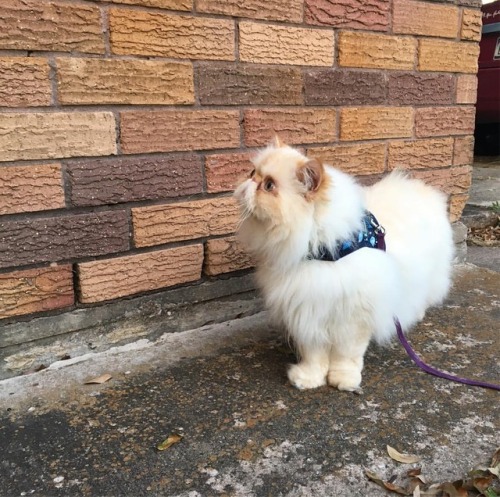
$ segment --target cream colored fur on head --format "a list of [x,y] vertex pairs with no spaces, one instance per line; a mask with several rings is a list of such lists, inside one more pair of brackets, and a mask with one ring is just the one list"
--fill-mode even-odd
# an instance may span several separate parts
[[[313,388],[328,384],[343,390],[355,390],[360,386],[364,355],[371,339],[383,344],[395,333],[394,318],[398,317],[405,331],[424,317],[427,308],[442,302],[449,290],[453,248],[452,233],[447,214],[446,199],[442,193],[418,180],[413,180],[398,172],[392,173],[373,186],[364,189],[351,177],[334,168],[309,159],[293,148],[276,143],[263,150],[254,160],[255,170],[234,192],[240,205],[242,217],[239,235],[244,245],[257,261],[257,280],[271,314],[284,325],[296,346],[300,359],[299,363],[290,367],[288,376],[292,384],[301,389]],[[317,253],[320,246],[325,245],[334,251],[339,241],[347,239],[362,228],[362,219],[365,210],[371,211],[386,230],[387,251],[363,248],[335,262],[309,260],[307,255]]]

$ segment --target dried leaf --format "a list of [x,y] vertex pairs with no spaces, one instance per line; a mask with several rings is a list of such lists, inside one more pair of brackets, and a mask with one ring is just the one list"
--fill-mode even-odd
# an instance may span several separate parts
[[498,448],[492,458],[491,466],[494,467],[500,465],[500,448]]
[[168,438],[159,444],[158,443],[157,450],[159,451],[163,451],[167,449],[176,443],[180,442],[183,437],[184,436],[176,433],[172,433]]
[[413,493],[413,497],[421,497],[420,486],[418,485],[414,488]]
[[392,447],[388,445],[387,446],[387,451],[390,457],[395,460],[402,463],[407,464],[413,464],[418,462],[422,459],[419,457],[414,455],[404,454],[401,453]]
[[401,487],[390,482],[383,481],[377,474],[368,470],[365,470],[365,474],[366,474],[368,478],[380,486],[386,489],[399,494],[407,496],[412,494]]
[[489,477],[476,478],[472,481],[473,487],[479,491],[479,492],[484,493],[492,483],[493,481],[493,475],[487,476]]
[[421,475],[421,468],[415,468],[408,470],[406,474],[407,474],[408,477],[415,477]]
[[457,487],[455,486],[460,482],[453,482],[455,483],[448,482],[441,484],[441,491],[442,489],[444,496],[442,497],[468,497],[468,493],[466,489],[461,486],[461,485]]
[[106,382],[110,380],[113,377],[109,374],[103,374],[99,376],[86,381],[84,384],[101,384]]

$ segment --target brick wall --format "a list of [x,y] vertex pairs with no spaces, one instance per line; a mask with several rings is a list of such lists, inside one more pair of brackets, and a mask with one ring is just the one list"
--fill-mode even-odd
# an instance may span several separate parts
[[239,177],[249,169],[249,156],[276,132],[284,140],[366,181],[399,166],[450,193],[450,219],[457,220],[467,198],[472,157],[477,63],[481,21],[478,0],[437,1],[393,0],[103,0],[0,0],[0,317],[4,323],[49,311],[57,312],[213,278],[250,267],[250,261],[234,241],[237,211],[230,193]]

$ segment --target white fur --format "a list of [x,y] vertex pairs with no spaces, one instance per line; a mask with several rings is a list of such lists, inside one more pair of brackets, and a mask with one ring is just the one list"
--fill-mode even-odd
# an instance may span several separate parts
[[[303,185],[296,181],[294,172],[299,164],[308,160],[291,147],[268,147],[254,162],[262,175],[275,174],[280,178],[278,196],[267,203],[264,197],[258,197],[256,181],[247,180],[234,192],[242,208],[243,218],[240,229],[240,238],[257,260],[257,280],[266,302],[274,317],[283,323],[298,349],[302,361],[288,370],[289,379],[297,388],[314,388],[328,383],[340,389],[353,390],[360,386],[364,354],[371,338],[382,344],[394,334],[394,317],[398,318],[406,331],[423,317],[428,306],[441,303],[449,290],[453,244],[444,195],[421,181],[409,179],[399,172],[392,173],[372,187],[362,188],[349,176],[329,166],[325,166],[329,186],[324,203],[306,198]],[[324,244],[332,248],[340,241],[359,229],[364,209],[371,211],[386,230],[387,253],[377,249],[363,248],[335,262],[307,260],[307,254]]]

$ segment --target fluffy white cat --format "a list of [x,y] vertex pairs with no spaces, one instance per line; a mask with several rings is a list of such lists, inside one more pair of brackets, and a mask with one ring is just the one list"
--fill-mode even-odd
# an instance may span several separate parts
[[[348,175],[332,167],[307,158],[297,150],[277,142],[264,150],[254,159],[255,171],[234,191],[243,215],[238,235],[255,260],[257,281],[272,315],[285,326],[297,349],[300,361],[288,369],[288,378],[298,389],[309,389],[328,384],[342,390],[355,390],[360,387],[364,355],[370,340],[385,343],[395,332],[394,318],[398,318],[405,331],[424,317],[427,307],[442,303],[449,289],[453,250],[452,231],[448,219],[446,198],[442,193],[418,180],[408,179],[403,173],[393,172],[373,186],[364,188]],[[365,247],[335,261],[317,260],[318,255],[325,247],[333,254],[338,253],[339,244],[356,236],[363,228],[363,221],[366,211],[370,211],[385,229],[387,251]]]

